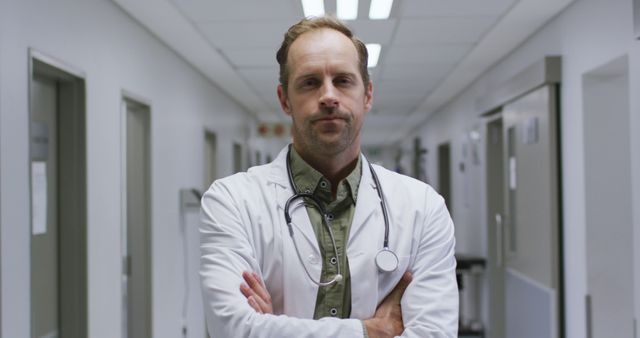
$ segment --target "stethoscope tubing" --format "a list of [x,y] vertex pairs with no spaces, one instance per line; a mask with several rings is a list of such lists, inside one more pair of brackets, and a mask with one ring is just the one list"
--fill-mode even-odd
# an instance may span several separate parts
[[[302,264],[305,272],[311,281],[321,287],[328,286],[341,281],[343,277],[341,273],[340,261],[332,229],[331,222],[328,218],[326,210],[318,199],[311,192],[305,192],[299,193],[296,185],[294,181],[290,165],[291,158],[291,145],[289,145],[286,162],[287,172],[290,184],[295,193],[286,201],[284,211],[285,220],[297,254],[298,258]],[[302,259],[295,240],[294,235],[291,216],[289,210],[291,203],[298,199],[303,199],[304,202],[309,201],[318,209],[322,217],[322,223],[328,230],[333,247],[335,256],[337,260],[337,273],[330,281],[324,282],[313,279]],[[389,272],[394,271],[397,267],[398,260],[396,255],[393,251],[389,249],[389,219],[381,185],[377,175],[372,165],[368,163],[376,188],[379,198],[385,224],[384,240],[383,247],[376,256],[376,263],[381,271]],[[382,266],[379,262],[379,258],[389,258],[389,254],[394,262],[389,266]]]
[[301,256],[294,237],[292,222],[289,212],[288,212],[290,205],[294,200],[308,198],[312,200],[315,207],[319,209],[323,219],[323,223],[328,230],[334,251],[334,254],[337,260],[337,273],[332,280],[325,282],[314,280],[304,263],[302,264],[306,274],[307,274],[308,278],[316,284],[322,287],[331,285],[342,280],[341,267],[334,235],[332,229],[331,222],[328,218],[325,210],[316,198],[311,193],[299,193],[291,196],[285,204],[285,218],[289,231],[289,233],[292,238],[296,253],[300,262],[305,262]]

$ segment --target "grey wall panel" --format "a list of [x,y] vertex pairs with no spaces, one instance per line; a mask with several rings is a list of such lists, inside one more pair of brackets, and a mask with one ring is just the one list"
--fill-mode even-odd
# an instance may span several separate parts
[[505,275],[506,294],[505,299],[506,326],[505,333],[505,337],[534,338],[548,337],[551,338],[556,336],[553,328],[555,324],[554,301],[555,295],[554,291],[507,268]]

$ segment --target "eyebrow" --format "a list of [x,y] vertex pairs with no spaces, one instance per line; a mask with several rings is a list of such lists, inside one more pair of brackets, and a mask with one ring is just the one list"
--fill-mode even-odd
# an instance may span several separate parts
[[[294,78],[294,81],[297,81],[315,77],[318,76],[319,72],[315,72],[311,71],[310,72],[304,73]],[[339,72],[333,76],[336,77],[340,77],[340,76],[353,78],[357,78],[357,73],[353,72],[344,71],[343,72]]]

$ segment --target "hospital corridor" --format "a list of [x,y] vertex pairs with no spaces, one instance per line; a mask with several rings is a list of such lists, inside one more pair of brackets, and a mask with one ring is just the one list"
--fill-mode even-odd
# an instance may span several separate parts
[[[640,0],[0,0],[0,338],[127,338],[378,337],[368,324],[398,289],[402,337],[519,338],[640,338]],[[319,188],[329,186],[329,198],[341,198],[343,189],[353,198],[345,232],[333,202],[324,206],[299,179],[300,164],[329,154],[300,151],[321,147],[301,140],[323,137],[350,123],[348,117],[296,120],[318,91],[320,112],[328,105],[364,112],[354,117],[355,142],[353,172],[336,187],[320,174]],[[326,52],[335,46],[326,34],[349,36],[335,28],[316,28],[282,43],[288,28],[303,19],[327,16],[345,24],[353,33],[348,53]],[[332,303],[334,288],[347,295],[319,316],[322,299]],[[241,261],[255,268],[255,277],[247,277],[232,266]],[[247,229],[229,226],[221,220],[246,224]],[[247,278],[254,278],[267,289],[261,292]],[[311,36],[327,42],[310,44]],[[331,82],[321,77],[335,71]],[[262,180],[276,184],[257,187]],[[414,204],[427,212],[411,211]]]

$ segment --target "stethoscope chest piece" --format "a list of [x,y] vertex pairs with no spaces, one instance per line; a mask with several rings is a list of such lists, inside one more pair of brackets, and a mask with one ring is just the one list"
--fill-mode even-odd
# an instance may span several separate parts
[[385,272],[393,272],[398,268],[399,262],[397,255],[394,252],[387,248],[382,248],[377,254],[375,258],[376,265],[380,271]]

